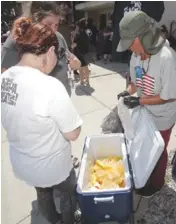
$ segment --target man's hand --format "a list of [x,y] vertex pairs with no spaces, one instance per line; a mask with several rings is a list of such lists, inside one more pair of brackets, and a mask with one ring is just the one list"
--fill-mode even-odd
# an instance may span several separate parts
[[118,101],[120,98],[121,97],[129,96],[130,95],[128,91],[124,90],[126,91],[124,91],[117,95]]
[[71,54],[71,57],[69,59],[69,63],[70,67],[72,70],[76,70],[80,68],[81,67],[81,63],[77,57],[75,55]]
[[124,104],[130,109],[134,108],[140,105],[140,98],[138,97],[131,96],[129,97],[125,97],[124,100]]

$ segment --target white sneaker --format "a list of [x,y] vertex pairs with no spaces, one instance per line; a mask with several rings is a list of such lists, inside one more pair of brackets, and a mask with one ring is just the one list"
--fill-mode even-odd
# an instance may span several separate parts
[[80,209],[77,209],[74,214],[74,223],[77,224],[81,221],[81,214],[82,216]]

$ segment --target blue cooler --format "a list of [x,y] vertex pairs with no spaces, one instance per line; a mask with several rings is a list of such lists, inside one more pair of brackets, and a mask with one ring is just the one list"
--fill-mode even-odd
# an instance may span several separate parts
[[[118,112],[126,134],[102,134],[94,136],[90,136],[86,138],[81,163],[77,186],[77,197],[84,221],[87,224],[97,224],[101,222],[106,222],[115,221],[121,223],[133,223],[133,197],[133,182],[135,188],[138,189],[144,187],[162,153],[164,148],[164,142],[159,132],[156,128],[150,116],[145,108],[139,107],[133,110],[129,110],[126,108],[121,99],[118,106]],[[89,189],[89,184],[90,166],[96,159],[110,156],[122,156],[125,169],[125,188],[96,190]]]

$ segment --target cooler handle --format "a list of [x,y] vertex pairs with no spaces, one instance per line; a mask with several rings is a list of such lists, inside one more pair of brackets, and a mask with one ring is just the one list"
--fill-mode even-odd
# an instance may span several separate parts
[[109,202],[114,203],[114,196],[110,196],[112,197],[103,197],[99,198],[98,196],[98,198],[96,197],[94,198],[94,202],[95,204],[105,202]]

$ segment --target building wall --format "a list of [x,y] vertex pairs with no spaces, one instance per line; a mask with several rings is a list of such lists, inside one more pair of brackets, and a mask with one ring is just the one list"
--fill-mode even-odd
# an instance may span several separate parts
[[93,19],[96,25],[99,19],[99,11],[88,11],[86,12],[85,13],[85,17],[88,18],[88,17]]
[[[160,25],[161,25],[165,24],[169,29],[170,27],[170,23],[174,20],[176,20],[176,1],[166,1],[164,2],[165,6],[165,10],[161,21],[160,20]],[[85,11],[85,12],[84,16],[86,17],[90,17],[94,19],[94,21],[98,26],[99,24],[98,25],[99,21],[99,18],[100,14],[104,14],[109,15],[108,14],[113,12],[113,7],[109,7],[111,8],[97,10],[93,11]],[[107,17],[108,20],[108,15]]]
[[162,18],[160,22],[160,26],[161,25],[165,24],[168,28],[170,28],[170,24],[174,19],[176,22],[176,1],[166,1],[164,2],[165,6],[165,10]]
[[109,8],[107,9],[102,9],[98,11],[99,10],[95,11],[85,11],[84,17],[85,16],[87,18],[89,17],[93,19],[95,24],[98,26],[99,26],[99,19],[101,14],[105,14],[107,18],[107,22],[109,17],[108,15],[112,13],[113,9],[114,8]]

